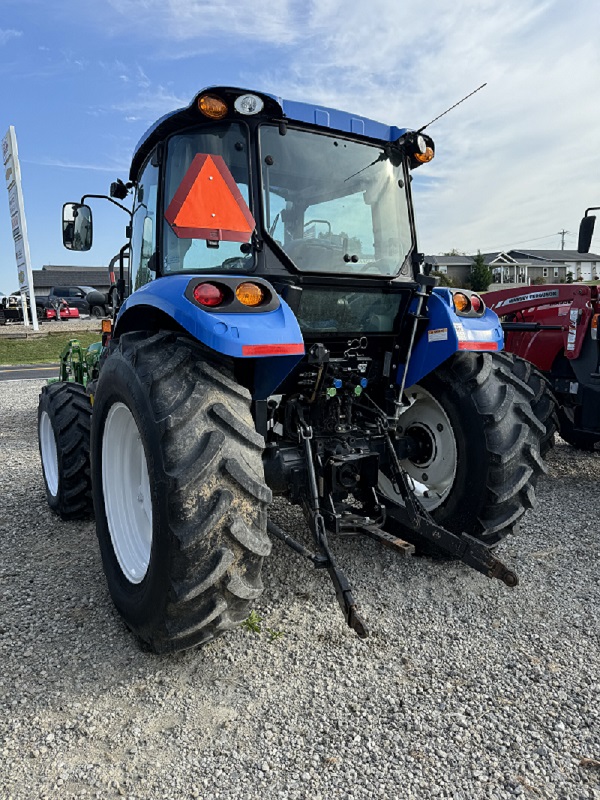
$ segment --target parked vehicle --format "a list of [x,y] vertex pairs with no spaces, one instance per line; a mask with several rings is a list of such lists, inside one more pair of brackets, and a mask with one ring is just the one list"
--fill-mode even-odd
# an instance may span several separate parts
[[[361,636],[368,635],[349,582],[331,548],[329,537],[363,533],[404,552],[407,539],[422,549],[448,554],[512,587],[518,579],[491,551],[532,506],[537,479],[544,469],[539,446],[546,427],[535,415],[534,389],[512,373],[514,358],[502,353],[503,335],[499,320],[477,293],[438,287],[421,269],[411,196],[411,171],[433,159],[435,146],[428,134],[384,125],[363,117],[229,87],[201,91],[188,108],[165,116],[147,131],[134,154],[128,183],[114,182],[109,199],[130,215],[130,242],[122,249],[116,313],[101,342],[84,352],[75,341],[62,356],[60,379],[44,388],[39,403],[39,443],[49,506],[67,520],[94,514],[103,565],[113,602],[133,632],[156,651],[174,651],[206,643],[243,620],[262,591],[261,568],[271,549],[270,533],[329,573],[347,623]],[[273,493],[301,506],[314,541],[311,549],[267,519]],[[64,206],[63,238],[72,250],[92,247],[92,210],[83,201]],[[124,280],[123,259],[130,248],[129,277]],[[132,211],[121,203],[133,192]]]
[[600,301],[598,286],[575,283],[500,290],[486,294],[486,301],[503,319],[506,350],[528,361],[543,373],[556,399],[558,418],[549,417],[549,426],[558,428],[562,438],[575,447],[591,451],[600,440],[600,344],[598,338],[598,321],[600,317]]
[[[555,426],[567,442],[580,449],[593,451],[600,440],[600,341],[598,337],[598,322],[600,318],[600,297],[598,285],[575,284],[546,285],[542,288],[500,290],[486,294],[486,301],[503,319],[503,327],[507,335],[505,345],[506,349],[529,362],[542,372],[554,394],[557,407],[557,418],[548,420],[548,435]],[[586,210],[579,229],[578,252],[587,253],[590,249],[596,217],[589,213],[600,209],[592,206]]]
[[71,308],[77,309],[79,313],[86,315],[90,313],[90,306],[86,298],[89,291],[95,291],[92,287],[70,286],[57,286],[51,288],[47,297],[47,303],[50,307],[58,301],[65,300]]
[[[8,296],[4,295],[0,298],[0,325],[4,325],[8,322],[23,322],[23,310],[21,297],[21,293],[14,293]],[[44,310],[45,306],[44,299],[36,297],[35,311],[38,321],[42,321],[45,317]],[[28,296],[27,298],[28,319],[32,320],[31,311],[31,304]]]
[[86,300],[90,308],[90,316],[98,319],[112,316],[113,309],[112,305],[107,294],[91,289],[86,295]]

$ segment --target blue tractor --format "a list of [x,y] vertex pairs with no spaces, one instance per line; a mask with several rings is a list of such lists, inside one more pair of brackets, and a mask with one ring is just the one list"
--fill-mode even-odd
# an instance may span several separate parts
[[[102,342],[84,351],[74,341],[62,356],[60,379],[43,388],[39,406],[39,442],[48,502],[66,520],[94,515],[104,569],[112,599],[131,631],[158,653],[202,645],[245,619],[262,590],[261,567],[275,536],[330,574],[345,620],[361,636],[368,635],[349,583],[330,547],[331,537],[363,533],[403,551],[409,546],[457,558],[512,587],[518,578],[492,552],[534,502],[534,487],[543,467],[539,449],[545,428],[538,387],[529,385],[503,350],[502,327],[477,293],[438,287],[418,251],[410,187],[412,170],[434,158],[434,142],[425,132],[391,127],[361,116],[227,86],[202,90],[188,107],[163,116],[145,133],[134,154],[128,182],[113,182],[109,199],[129,214],[112,321],[104,321]],[[84,198],[63,208],[63,242],[71,250],[88,250],[92,242],[92,213]],[[297,540],[267,518],[274,493],[303,508],[314,544]]]

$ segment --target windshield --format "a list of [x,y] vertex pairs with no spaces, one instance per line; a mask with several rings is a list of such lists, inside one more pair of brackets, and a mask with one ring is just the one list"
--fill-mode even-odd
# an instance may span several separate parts
[[277,126],[262,126],[260,130],[265,226],[271,236],[301,271],[389,277],[401,274],[411,279],[410,262],[406,259],[413,244],[403,168],[392,164],[381,147],[309,132],[289,129],[282,136]]
[[[171,137],[168,142],[164,208],[168,209],[195,156],[202,154],[221,156],[233,178],[246,204],[250,204],[249,189],[248,136],[246,126],[226,123],[207,127]],[[211,242],[204,238],[177,236],[169,222],[164,221],[163,274],[185,271],[197,271],[221,269],[236,270],[252,270],[254,260],[252,255],[244,255],[239,241],[225,241]]]

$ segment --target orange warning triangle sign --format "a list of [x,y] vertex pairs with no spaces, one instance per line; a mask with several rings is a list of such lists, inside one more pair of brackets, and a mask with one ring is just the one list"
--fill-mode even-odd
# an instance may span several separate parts
[[197,154],[192,161],[166,212],[165,217],[178,237],[248,242],[255,227],[255,221],[231,173],[222,157],[208,154]]

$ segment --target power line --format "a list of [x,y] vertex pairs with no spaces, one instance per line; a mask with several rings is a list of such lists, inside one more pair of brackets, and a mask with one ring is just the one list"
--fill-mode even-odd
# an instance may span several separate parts
[[[536,237],[531,239],[508,243],[498,246],[488,246],[476,248],[483,252],[488,252],[499,251],[507,249],[511,249],[520,244],[526,244],[526,243],[538,241],[554,237],[563,234],[563,232],[549,234],[541,237]],[[565,236],[576,236],[568,231],[564,231]],[[563,239],[563,245],[562,249],[564,250],[564,236]]]
[[564,250],[564,242],[565,236],[566,234],[570,234],[571,233],[563,229],[557,233],[561,236],[561,250]]

